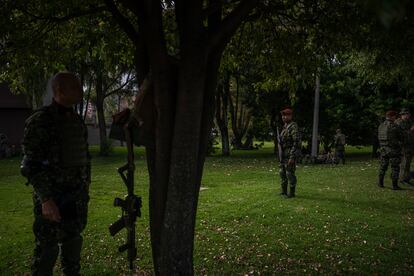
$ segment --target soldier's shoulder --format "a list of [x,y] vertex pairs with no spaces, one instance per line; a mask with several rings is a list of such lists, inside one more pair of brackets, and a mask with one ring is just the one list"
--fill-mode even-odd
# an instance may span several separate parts
[[297,123],[296,122],[292,122],[290,126],[290,128],[292,128],[293,130],[293,128],[298,130],[299,128]]
[[36,110],[33,113],[27,120],[26,118],[26,127],[29,127],[39,125],[43,125],[48,124],[53,121],[53,113],[50,107],[46,106]]

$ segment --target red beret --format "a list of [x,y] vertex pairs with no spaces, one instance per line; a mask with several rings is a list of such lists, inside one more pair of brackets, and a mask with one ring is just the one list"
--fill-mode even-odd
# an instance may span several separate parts
[[279,112],[283,115],[289,115],[293,114],[293,110],[290,108],[285,108]]
[[391,110],[386,112],[386,117],[392,117],[397,116],[397,112],[395,111]]

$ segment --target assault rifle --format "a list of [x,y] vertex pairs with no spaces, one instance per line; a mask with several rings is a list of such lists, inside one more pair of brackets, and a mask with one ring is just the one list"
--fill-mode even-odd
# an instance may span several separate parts
[[137,255],[137,251],[135,243],[135,225],[137,217],[141,217],[141,213],[140,209],[142,206],[142,202],[141,197],[136,196],[134,193],[134,173],[135,169],[132,136],[134,124],[128,121],[123,127],[128,152],[127,163],[123,167],[118,168],[118,172],[127,188],[128,193],[124,199],[119,198],[115,198],[114,203],[114,207],[121,207],[122,213],[122,217],[108,227],[111,235],[114,236],[124,228],[127,228],[127,243],[119,247],[119,252],[123,252],[127,250],[127,256],[131,271],[134,267],[133,263]]
[[283,165],[282,163],[283,157],[282,157],[283,155],[281,142],[279,128],[277,125],[276,129],[277,133],[277,137],[278,151],[278,159],[281,167]]

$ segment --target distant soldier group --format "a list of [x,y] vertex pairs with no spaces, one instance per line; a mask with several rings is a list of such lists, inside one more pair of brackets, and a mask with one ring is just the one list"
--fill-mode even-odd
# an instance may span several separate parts
[[414,123],[411,118],[411,115],[408,109],[402,109],[400,113],[401,118],[397,118],[399,114],[395,111],[388,111],[386,114],[386,120],[378,127],[378,137],[380,148],[380,163],[378,185],[380,188],[384,187],[384,177],[390,163],[391,165],[391,172],[392,186],[394,190],[399,190],[401,189],[398,184],[399,181],[405,184],[410,184],[410,167],[414,152]]
[[[281,191],[280,195],[290,198],[295,197],[296,191],[297,178],[295,173],[297,164],[301,156],[301,149],[302,145],[300,132],[297,123],[293,121],[293,110],[290,108],[286,108],[281,111],[282,120],[284,124],[282,131],[278,133],[279,153],[279,173],[281,181]],[[346,141],[345,136],[340,129],[337,129],[334,139],[335,155],[330,157],[325,156],[323,160],[331,159],[334,163],[338,164],[340,160],[345,164],[345,147]],[[319,158],[314,161],[318,162]],[[288,190],[288,185],[289,187],[289,193]]]
[[[394,190],[401,190],[399,183],[409,184],[412,177],[410,170],[411,163],[414,155],[414,122],[408,109],[403,108],[399,114],[395,111],[388,111],[384,122],[379,125],[378,132],[378,138],[380,149],[380,163],[378,185],[380,187],[384,187],[384,178],[389,165],[391,165],[391,172],[392,186]],[[290,198],[295,197],[297,179],[295,173],[297,163],[301,153],[301,139],[298,125],[292,120],[293,114],[293,109],[286,108],[281,111],[282,120],[284,124],[282,131],[278,134],[280,167],[279,171],[281,182],[281,195]],[[341,129],[337,129],[333,145],[335,150],[334,155],[330,158],[336,164],[340,163],[345,164],[345,154],[346,136],[342,133]],[[288,194],[288,186],[291,188]]]

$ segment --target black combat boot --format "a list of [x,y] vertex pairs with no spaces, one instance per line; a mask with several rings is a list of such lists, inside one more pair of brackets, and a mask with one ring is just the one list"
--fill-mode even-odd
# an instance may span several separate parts
[[379,177],[378,185],[380,188],[384,188],[384,177],[382,176]]
[[290,194],[289,192],[288,198],[294,198],[295,196],[295,187],[290,187]]
[[392,180],[393,190],[402,190],[398,185],[398,179],[394,179]]
[[287,184],[282,184],[281,186],[282,190],[280,194],[280,196],[287,196]]

